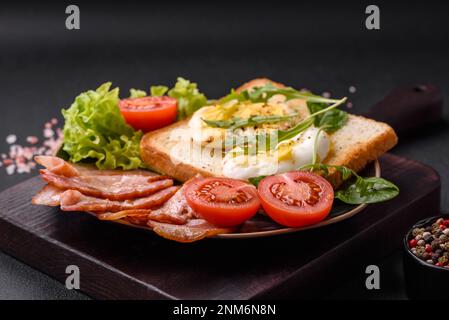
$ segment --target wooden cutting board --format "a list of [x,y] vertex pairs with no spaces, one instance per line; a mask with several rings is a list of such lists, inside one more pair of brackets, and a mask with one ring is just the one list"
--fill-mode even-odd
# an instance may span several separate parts
[[63,282],[66,277],[65,270],[67,265],[77,265],[80,269],[81,291],[95,298],[128,299],[212,299],[295,298],[320,296],[340,283],[352,274],[363,274],[367,266],[401,246],[401,239],[408,227],[421,218],[437,214],[440,206],[440,182],[438,174],[431,168],[417,162],[388,154],[381,158],[382,175],[397,184],[401,191],[400,196],[389,202],[372,205],[354,217],[335,225],[288,235],[265,238],[241,240],[209,239],[190,244],[181,244],[162,239],[148,231],[135,229],[98,220],[86,214],[63,212],[56,208],[33,206],[30,202],[32,196],[43,184],[37,176],[0,193],[0,249],[26,263]]

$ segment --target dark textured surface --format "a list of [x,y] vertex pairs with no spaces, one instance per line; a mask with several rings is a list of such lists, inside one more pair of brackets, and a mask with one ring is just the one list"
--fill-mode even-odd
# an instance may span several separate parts
[[[39,5],[35,4],[12,5],[1,2],[0,9],[0,93],[2,100],[0,123],[1,151],[8,150],[3,138],[10,133],[15,133],[24,139],[27,135],[39,133],[45,121],[59,113],[60,107],[68,107],[76,94],[110,80],[121,87],[124,94],[131,87],[145,88],[154,83],[172,83],[175,76],[182,75],[198,82],[202,90],[210,97],[219,96],[243,81],[259,76],[266,76],[294,86],[311,88],[318,93],[329,90],[336,96],[348,95],[354,105],[353,112],[362,113],[379,100],[394,87],[404,83],[431,82],[441,87],[446,101],[449,97],[448,29],[446,19],[448,5],[441,2],[421,4],[381,4],[381,31],[367,31],[364,27],[364,5],[354,2],[344,5],[305,5],[294,7],[282,5],[276,7],[258,6],[235,7],[229,4],[220,6],[203,5],[191,6],[177,4],[155,7],[130,2],[99,7],[81,2],[81,31],[67,31],[64,27],[64,4]],[[443,178],[442,209],[449,212],[449,142],[448,109],[446,105],[444,113],[446,122],[402,139],[392,153],[422,161],[434,167]],[[32,292],[43,292],[42,286],[53,282],[35,272],[33,277],[42,277],[32,285],[17,274],[17,281],[2,280],[0,292],[6,297],[30,297]],[[386,282],[383,290],[375,293],[376,297],[405,297],[399,280]],[[374,296],[363,288],[363,282],[354,279],[360,286],[349,284],[337,295],[356,298]],[[30,176],[7,176],[1,167],[0,176],[2,190]],[[0,260],[6,269],[22,270],[27,275],[29,269],[2,255]],[[395,272],[398,264],[385,263],[384,273],[402,275]],[[353,84],[358,91],[351,95],[347,88]],[[46,298],[45,294],[36,294],[35,298]],[[65,297],[58,292],[55,288],[55,297]],[[30,293],[21,295],[29,287]]]

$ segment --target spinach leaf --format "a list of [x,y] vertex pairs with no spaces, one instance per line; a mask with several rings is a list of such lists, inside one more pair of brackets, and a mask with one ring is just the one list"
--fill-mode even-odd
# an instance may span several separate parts
[[[354,204],[373,203],[386,201],[396,197],[399,193],[399,188],[391,182],[382,178],[370,177],[365,178],[360,176],[352,170],[344,166],[340,166],[328,165],[320,163],[315,164],[311,164],[303,166],[299,169],[302,170],[311,169],[321,171],[324,176],[327,177],[329,173],[329,168],[333,168],[341,173],[342,180],[347,181],[342,188],[335,193],[335,198],[349,204]],[[355,177],[354,181],[348,181],[350,177]]]
[[249,178],[248,181],[255,186],[258,187],[258,185],[262,179],[263,179],[267,176],[259,176],[257,177]]
[[343,189],[336,192],[335,197],[346,203],[351,204],[374,203],[386,201],[396,197],[399,193],[399,188],[392,183],[382,178],[372,177],[365,178],[357,177],[355,182],[350,184]]

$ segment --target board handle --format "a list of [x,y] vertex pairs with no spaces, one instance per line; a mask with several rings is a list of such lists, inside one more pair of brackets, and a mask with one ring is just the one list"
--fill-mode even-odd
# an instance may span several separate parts
[[384,99],[373,106],[363,116],[387,123],[393,127],[398,134],[410,133],[417,130],[442,121],[443,117],[443,96],[439,88],[432,84],[414,84],[416,85],[402,86],[397,88],[390,92]]

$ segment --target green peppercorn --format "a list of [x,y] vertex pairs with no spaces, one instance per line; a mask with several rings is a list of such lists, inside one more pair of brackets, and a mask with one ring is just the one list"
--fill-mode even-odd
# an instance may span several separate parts
[[444,265],[448,263],[449,259],[447,257],[443,256],[439,258],[438,261],[439,262]]

